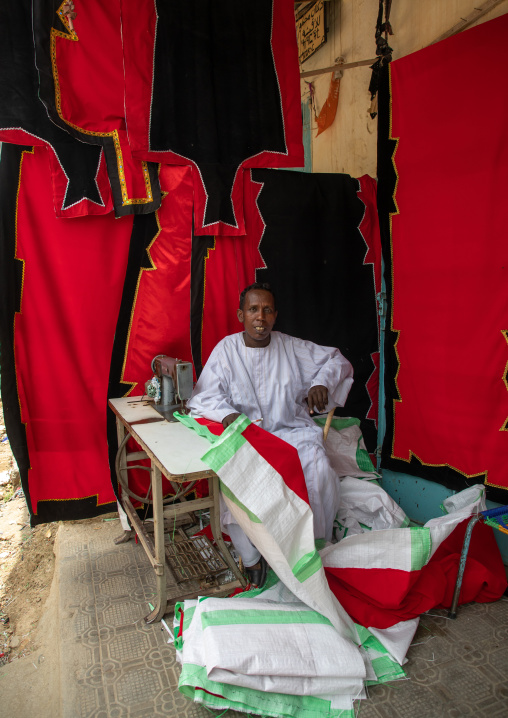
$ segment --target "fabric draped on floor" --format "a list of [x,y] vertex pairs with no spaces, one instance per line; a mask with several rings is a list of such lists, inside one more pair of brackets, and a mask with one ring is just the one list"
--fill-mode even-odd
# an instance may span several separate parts
[[[343,420],[336,424],[332,444],[344,446],[344,457],[338,457],[334,465],[347,465],[356,476],[342,476],[339,480],[342,500],[336,520],[337,543],[329,543],[318,550],[314,544],[312,513],[307,497],[292,484],[294,453],[290,450],[285,464],[278,458],[276,469],[270,462],[269,442],[281,441],[242,416],[218,436],[209,432],[211,447],[202,458],[218,474],[227,508],[272,567],[266,587],[225,599],[202,598],[180,604],[175,615],[175,636],[182,668],[179,687],[190,698],[209,707],[236,710],[272,716],[352,718],[354,700],[366,697],[365,686],[404,677],[403,664],[422,611],[450,605],[463,535],[469,516],[485,508],[485,486],[473,486],[443,502],[444,514],[420,526],[410,526],[407,516],[379,485],[372,465],[366,465],[361,436],[353,450],[341,431],[350,431],[357,424]],[[473,534],[471,560],[466,569],[464,600],[496,601],[507,587],[500,553],[489,528],[484,532]],[[209,430],[192,419],[185,418],[186,424]],[[243,480],[248,466],[249,482]]]

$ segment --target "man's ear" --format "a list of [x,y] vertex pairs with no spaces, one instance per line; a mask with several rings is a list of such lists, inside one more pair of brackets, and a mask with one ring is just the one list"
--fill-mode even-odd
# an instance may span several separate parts
[[239,309],[237,311],[237,317],[239,321],[243,324],[244,322],[243,310]]

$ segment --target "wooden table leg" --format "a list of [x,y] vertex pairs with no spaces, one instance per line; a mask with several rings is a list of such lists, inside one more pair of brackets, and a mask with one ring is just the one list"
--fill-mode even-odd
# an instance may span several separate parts
[[[121,446],[127,432],[123,424],[117,416],[116,419],[116,425],[118,446]],[[115,546],[116,545],[127,542],[134,535],[134,531],[124,529],[124,533],[114,539]],[[117,456],[120,466],[126,466],[126,445],[124,445],[120,453],[120,457]],[[123,508],[121,486],[120,482],[118,480],[118,495],[120,498],[120,503]]]
[[151,623],[160,620],[166,612],[167,606],[166,577],[164,534],[163,499],[162,492],[162,476],[158,467],[152,464],[151,471],[152,493],[154,528],[155,559],[154,568],[156,576],[156,588],[157,594],[155,600],[155,608],[145,619],[146,623]]
[[235,576],[240,582],[242,586],[247,586],[247,581],[235,562],[223,540],[220,524],[220,506],[219,499],[220,493],[219,480],[216,474],[208,480],[210,496],[213,496],[213,503],[210,509],[210,523],[213,537],[221,554],[225,560]]

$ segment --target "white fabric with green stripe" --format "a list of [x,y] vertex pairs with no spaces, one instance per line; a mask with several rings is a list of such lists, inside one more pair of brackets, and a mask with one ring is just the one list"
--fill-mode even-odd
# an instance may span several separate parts
[[332,568],[376,568],[395,569],[403,571],[417,571],[427,564],[441,543],[451,534],[458,524],[469,516],[485,508],[484,487],[477,485],[455,495],[455,505],[462,507],[449,514],[429,520],[425,525],[374,531],[353,535],[349,534],[336,544],[330,545],[320,552],[324,566]]
[[372,530],[381,530],[393,528],[403,528],[409,525],[409,519],[401,507],[381,488],[376,480],[367,480],[350,477],[343,477],[340,483],[340,505],[334,523],[333,540],[338,541],[349,536]]
[[225,602],[220,599],[207,599],[198,605],[203,635],[203,643],[208,678],[215,681],[271,692],[282,692],[297,695],[357,694],[362,690],[367,668],[354,642],[339,635],[328,619],[303,604],[274,604],[259,597],[251,599],[233,598]]
[[251,422],[243,415],[230,425],[202,458],[219,475],[224,500],[229,510],[245,533],[266,559],[280,579],[303,602],[326,617],[342,636],[357,639],[353,622],[329,589],[320,557],[315,548],[312,512],[310,506],[287,486],[283,478],[243,437],[242,432]]
[[[198,601],[186,601],[175,610],[175,636],[180,626],[180,610],[184,612],[182,637],[175,640],[182,669],[178,688],[190,698],[211,708],[230,708],[245,712],[284,718],[354,718],[353,700],[366,697],[364,686],[405,677],[405,673],[382,644],[379,637],[358,625],[361,647],[340,637],[327,619],[311,610],[290,594],[271,571],[266,589],[259,589],[232,599],[202,599]],[[404,642],[404,654],[412,638],[414,627]],[[282,596],[289,602],[280,602]]]
[[[333,417],[326,442],[327,453],[334,470],[339,477],[349,476],[358,478],[377,479],[381,476],[376,472],[366,448],[360,427],[360,420],[353,417]],[[326,417],[320,416],[314,419],[317,424],[324,426],[326,421]]]

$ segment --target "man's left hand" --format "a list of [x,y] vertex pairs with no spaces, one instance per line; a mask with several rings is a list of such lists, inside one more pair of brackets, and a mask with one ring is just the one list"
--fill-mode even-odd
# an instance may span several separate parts
[[308,404],[309,411],[312,412],[315,406],[318,412],[323,412],[326,410],[326,406],[328,402],[328,391],[326,387],[322,385],[317,385],[312,387],[309,391],[307,400]]

